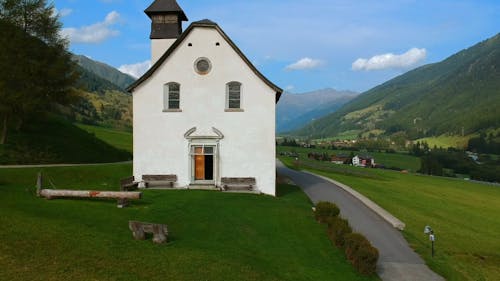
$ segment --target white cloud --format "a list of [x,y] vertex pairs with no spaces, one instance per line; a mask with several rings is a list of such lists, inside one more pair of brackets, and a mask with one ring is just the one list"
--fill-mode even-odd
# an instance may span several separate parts
[[60,10],[54,7],[52,11],[53,15],[58,15],[60,17],[65,17],[70,15],[73,11],[73,10],[68,8],[64,8]]
[[295,87],[293,85],[289,85],[287,86],[286,86],[285,90],[288,91],[292,91]]
[[63,36],[68,38],[73,43],[89,43],[91,44],[100,43],[108,39],[119,35],[119,31],[112,29],[111,26],[117,23],[120,18],[119,12],[113,11],[106,15],[104,21],[96,23],[91,25],[85,26],[78,28],[64,28],[61,32]]
[[60,10],[59,13],[60,16],[63,17],[69,16],[73,11],[73,10],[68,8],[64,8]]
[[312,59],[308,57],[305,57],[294,63],[287,66],[285,70],[302,70],[318,68],[324,64],[324,61],[316,59]]
[[151,66],[151,62],[152,61],[148,60],[147,61],[141,62],[135,64],[123,65],[118,68],[121,72],[128,74],[136,78],[138,78],[144,74]]
[[390,53],[373,56],[372,58],[368,59],[360,58],[352,63],[352,69],[355,70],[367,70],[365,71],[375,70],[404,68],[408,68],[416,65],[426,59],[427,53],[426,49],[413,48],[400,55],[397,55]]
[[115,24],[118,20],[120,16],[118,12],[114,11],[113,11],[109,13],[108,13],[105,19],[105,24],[110,25]]

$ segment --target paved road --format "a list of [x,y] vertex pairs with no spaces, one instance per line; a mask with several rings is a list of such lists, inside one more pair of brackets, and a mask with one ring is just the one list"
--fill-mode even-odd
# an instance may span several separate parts
[[313,202],[324,201],[329,201],[333,202],[340,208],[342,217],[347,219],[354,230],[365,235],[370,242],[378,249],[380,254],[377,271],[382,280],[387,281],[440,281],[444,279],[429,269],[424,262],[409,246],[407,242],[399,231],[395,229],[380,217],[351,195],[339,187],[325,180],[313,175],[292,170],[285,167],[281,162],[277,161],[277,165],[278,173],[288,177],[296,184],[300,186]]

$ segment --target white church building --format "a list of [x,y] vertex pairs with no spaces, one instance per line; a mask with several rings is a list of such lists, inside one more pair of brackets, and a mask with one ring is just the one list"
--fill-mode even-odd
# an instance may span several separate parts
[[255,178],[254,190],[275,196],[275,105],[280,97],[282,90],[262,75],[218,25],[210,20],[192,22],[186,30],[182,32],[182,21],[189,20],[175,0],[155,0],[145,11],[152,21],[151,28],[151,48],[152,68],[127,89],[133,96],[133,172],[136,181],[142,181],[144,175],[176,175],[174,186],[178,188],[194,188],[198,186],[221,187],[221,178]]

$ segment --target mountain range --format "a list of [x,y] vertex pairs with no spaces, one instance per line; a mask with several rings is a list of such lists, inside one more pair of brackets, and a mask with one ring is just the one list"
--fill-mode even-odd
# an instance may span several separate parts
[[316,119],[332,113],[357,96],[358,93],[350,91],[339,91],[329,88],[301,94],[294,94],[285,92],[280,99],[277,105],[276,112],[277,132],[279,133],[291,131],[299,128]]
[[[109,90],[118,90],[125,91],[126,87],[127,87],[135,81],[135,78],[127,74],[121,72],[115,68],[104,63],[93,60],[85,56],[81,55],[73,55],[73,58],[82,69],[83,69],[81,82],[82,80],[86,86],[91,85],[95,85],[91,82],[94,81],[101,85],[109,88]],[[87,90],[92,91],[101,90],[100,88],[94,86]],[[101,79],[107,80],[102,82]]]
[[293,132],[296,136],[336,136],[348,131],[354,131],[360,134],[381,135],[389,135],[402,132],[410,139],[447,134],[448,135],[466,135],[498,128],[500,127],[500,113],[498,109],[500,102],[500,33],[493,37],[457,53],[438,63],[429,64],[410,71],[378,86],[360,95],[346,104],[337,111],[314,121],[302,128]]

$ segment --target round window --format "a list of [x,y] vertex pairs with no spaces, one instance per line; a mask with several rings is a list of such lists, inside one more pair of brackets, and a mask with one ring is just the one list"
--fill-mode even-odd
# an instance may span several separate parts
[[198,58],[195,62],[194,66],[197,73],[203,75],[207,74],[209,73],[211,69],[211,65],[210,61],[206,58],[201,57],[203,58]]

